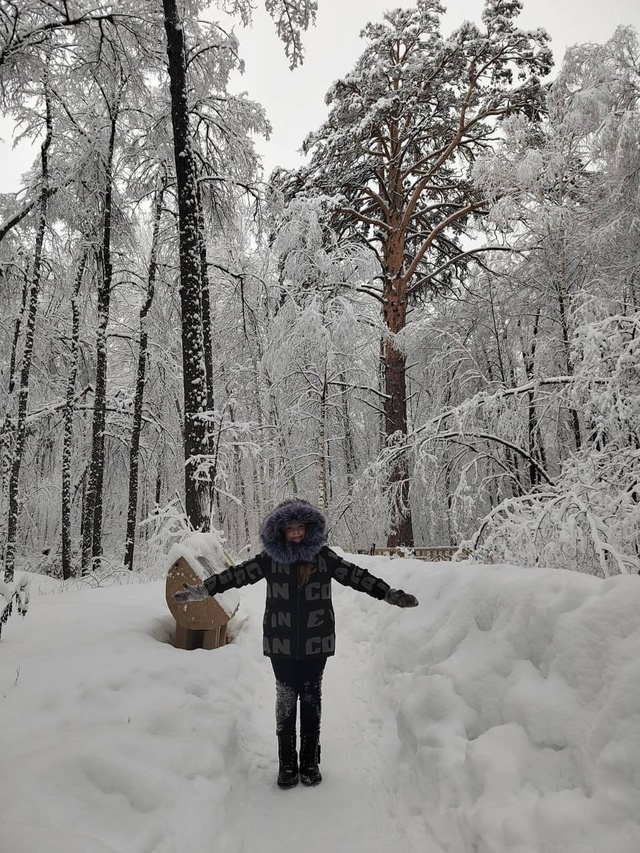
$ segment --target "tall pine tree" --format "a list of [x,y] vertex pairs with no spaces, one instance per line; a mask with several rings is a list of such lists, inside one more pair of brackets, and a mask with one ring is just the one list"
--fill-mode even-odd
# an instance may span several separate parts
[[[363,33],[368,45],[351,72],[333,85],[326,96],[330,109],[328,120],[305,140],[304,150],[311,156],[307,167],[279,177],[288,195],[320,193],[334,198],[334,226],[343,238],[361,241],[371,248],[380,264],[379,284],[371,285],[370,293],[380,300],[389,334],[383,346],[386,439],[390,442],[401,442],[408,432],[406,357],[395,341],[406,325],[411,305],[448,286],[472,253],[465,242],[468,226],[485,208],[485,197],[472,185],[471,170],[474,159],[497,139],[499,119],[520,111],[533,116],[542,110],[543,100],[540,79],[552,66],[545,31],[525,32],[514,23],[522,7],[518,0],[486,0],[481,27],[467,21],[447,39],[441,35],[440,24],[444,9],[437,0],[418,0],[415,8],[389,11],[381,24],[370,24]],[[405,456],[388,475],[393,496],[389,545],[413,545],[408,462]]]

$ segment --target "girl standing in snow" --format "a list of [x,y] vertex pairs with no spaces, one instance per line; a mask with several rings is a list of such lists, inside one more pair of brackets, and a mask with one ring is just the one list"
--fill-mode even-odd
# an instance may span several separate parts
[[[278,505],[264,520],[260,533],[264,550],[255,557],[208,578],[201,584],[184,586],[174,597],[181,602],[203,599],[232,588],[267,580],[266,608],[263,623],[263,653],[270,658],[276,679],[276,727],[279,761],[278,787],[285,788],[296,786],[299,777],[304,785],[317,785],[322,778],[319,768],[320,748],[321,684],[326,661],[335,651],[334,614],[331,599],[331,579],[335,580],[358,591],[400,607],[415,607],[418,603],[414,596],[395,589],[363,568],[345,561],[325,545],[326,523],[323,513],[304,500],[289,500]],[[300,761],[298,765],[296,730],[298,700],[300,705]]]

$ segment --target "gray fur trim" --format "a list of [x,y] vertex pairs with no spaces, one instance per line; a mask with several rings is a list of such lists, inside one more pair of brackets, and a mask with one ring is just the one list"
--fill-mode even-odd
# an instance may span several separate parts
[[[309,562],[315,558],[325,543],[326,535],[326,521],[324,515],[307,501],[300,499],[283,501],[265,518],[262,524],[260,535],[265,551],[270,558],[281,563]],[[301,543],[286,542],[284,536],[285,528],[296,522],[305,524],[307,528],[305,538]]]

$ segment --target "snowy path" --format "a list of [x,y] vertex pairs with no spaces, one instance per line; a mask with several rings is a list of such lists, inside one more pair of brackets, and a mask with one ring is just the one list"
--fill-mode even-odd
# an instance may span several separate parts
[[[286,850],[304,849],[306,853],[322,853],[355,849],[378,853],[393,850],[430,852],[426,839],[417,847],[414,839],[408,846],[396,814],[395,787],[399,746],[394,713],[385,700],[371,667],[370,644],[366,639],[356,639],[358,624],[344,624],[338,615],[338,651],[328,662],[323,683],[322,762],[323,782],[318,788],[308,789],[301,785],[290,791],[280,791],[275,784],[277,765],[274,725],[274,686],[271,668],[266,660],[255,660],[256,689],[254,711],[242,738],[249,764],[238,783],[235,822],[241,830],[238,850],[242,853],[274,853]],[[260,648],[259,626],[254,625],[247,630],[245,641]],[[337,611],[342,591],[336,589]]]
[[235,642],[216,652],[185,652],[170,645],[173,625],[165,604],[163,581],[97,588],[78,583],[63,592],[56,581],[37,581],[27,620],[10,619],[0,645],[0,853],[384,853],[638,853],[640,849],[640,586],[635,575],[603,580],[575,573],[492,566],[425,566],[417,561],[367,558],[367,569],[417,594],[422,606],[404,613],[336,585],[337,653],[327,664],[324,686],[322,785],[314,789],[278,790],[273,678],[269,662],[260,654],[264,586],[242,590],[243,623]]
[[[172,623],[165,609],[162,584],[71,591],[63,595],[35,595],[29,621],[13,623],[3,642],[7,666],[0,668],[0,707],[7,715],[0,729],[0,853],[148,853],[272,853],[300,849],[308,853],[387,853],[391,848],[406,853],[439,853],[440,848],[424,842],[424,822],[409,844],[396,816],[396,791],[400,748],[395,719],[373,665],[369,632],[371,609],[382,605],[350,590],[335,589],[338,652],[327,664],[323,688],[322,784],[315,788],[278,789],[274,681],[270,663],[262,654],[263,585],[243,589],[243,624],[233,645],[220,652],[184,652],[170,647]],[[40,794],[31,795],[37,778]]]

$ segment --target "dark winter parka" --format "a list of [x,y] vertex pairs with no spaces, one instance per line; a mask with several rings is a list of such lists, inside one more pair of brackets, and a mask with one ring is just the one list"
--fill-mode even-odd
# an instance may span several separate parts
[[[264,549],[259,555],[204,580],[204,584],[211,595],[266,579],[267,583],[266,604],[263,626],[263,653],[269,657],[300,659],[325,657],[335,654],[335,620],[331,597],[331,579],[382,600],[389,589],[389,585],[366,570],[344,560],[324,544],[326,523],[322,513],[306,501],[285,501],[277,507],[264,520],[261,530],[261,538]],[[285,541],[285,529],[295,523],[306,524],[306,538],[299,544]],[[299,563],[310,563],[313,568],[305,584],[299,581]]]

